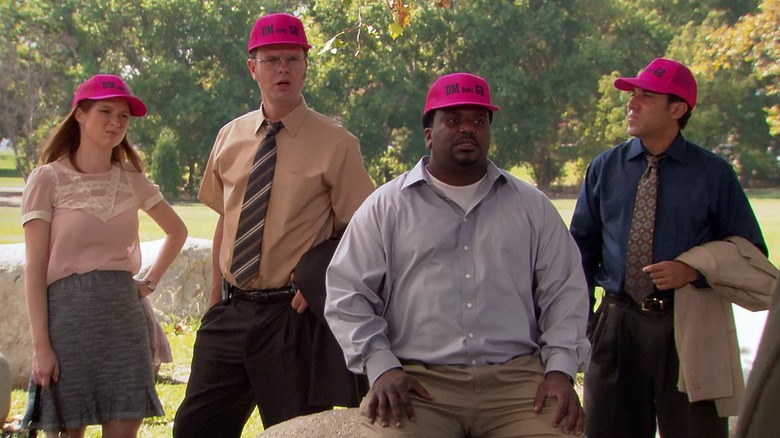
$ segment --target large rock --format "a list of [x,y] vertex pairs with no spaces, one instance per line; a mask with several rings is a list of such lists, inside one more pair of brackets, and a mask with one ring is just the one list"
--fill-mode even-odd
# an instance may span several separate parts
[[[188,238],[178,257],[161,280],[155,292],[151,297],[157,311],[167,315],[172,315],[178,317],[199,317],[206,311],[210,291],[212,270],[211,259],[211,240]],[[156,258],[162,244],[163,240],[142,243],[143,265],[138,277],[142,277],[148,270]]]
[[11,382],[11,374],[10,365],[7,359],[0,352],[0,427],[1,429],[8,416],[10,410],[11,400],[11,391],[12,387]]
[[[11,369],[11,380],[15,388],[26,388],[29,377],[32,351],[24,291],[24,271],[25,255],[24,244],[0,245],[0,319],[2,326],[0,333],[0,352],[8,359]],[[151,297],[159,314],[181,318],[192,317],[200,317],[207,307],[211,276],[211,240],[189,238],[175,261],[160,282],[157,290]],[[141,243],[143,262],[141,276],[150,268],[164,240]]]
[[335,409],[305,416],[300,416],[276,425],[261,433],[259,438],[316,438],[320,437],[335,438],[352,438],[361,436],[359,432],[361,421],[357,407],[347,409]]

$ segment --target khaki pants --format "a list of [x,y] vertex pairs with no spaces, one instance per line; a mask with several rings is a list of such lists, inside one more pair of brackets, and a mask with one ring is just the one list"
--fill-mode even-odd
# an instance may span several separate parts
[[383,428],[378,420],[370,425],[367,414],[367,408],[370,392],[359,408],[362,418],[361,435],[369,437],[435,437],[439,438],[472,437],[551,437],[570,436],[563,433],[561,428],[555,429],[550,425],[558,402],[548,398],[541,413],[533,413],[533,403],[537,388],[544,378],[544,368],[539,357],[527,355],[518,357],[503,364],[477,367],[445,366],[430,366],[415,364],[404,365],[404,370],[419,381],[433,395],[434,400],[428,401],[411,394],[416,418],[416,423],[406,418],[402,419],[403,428],[395,428],[393,419],[389,419],[390,426]]

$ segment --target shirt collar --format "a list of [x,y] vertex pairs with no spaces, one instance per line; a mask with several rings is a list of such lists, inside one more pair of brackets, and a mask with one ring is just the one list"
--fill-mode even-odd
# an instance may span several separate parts
[[[402,187],[402,190],[417,184],[426,183],[432,186],[433,185],[426,167],[430,160],[430,156],[423,156],[409,173]],[[487,171],[486,177],[483,182],[492,186],[493,183],[500,178],[506,180],[507,178],[503,171],[496,166],[492,161],[488,160]]]
[[[678,134],[664,153],[665,156],[679,162],[684,162],[688,151],[688,145],[681,132],[678,132]],[[627,160],[632,160],[643,155],[648,152],[642,144],[640,139],[634,137],[631,142],[627,156],[626,155]]]
[[[308,111],[308,107],[304,97],[302,95],[300,104],[289,113],[280,119],[288,132],[294,137],[300,129],[304,122]],[[257,118],[255,122],[255,133],[258,133],[267,121],[262,108],[262,104],[259,112],[258,110]]]

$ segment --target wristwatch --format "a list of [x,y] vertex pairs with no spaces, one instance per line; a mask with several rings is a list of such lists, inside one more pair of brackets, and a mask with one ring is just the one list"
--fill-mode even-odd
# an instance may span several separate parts
[[148,279],[144,278],[143,281],[146,285],[149,290],[154,291],[156,290],[157,284]]

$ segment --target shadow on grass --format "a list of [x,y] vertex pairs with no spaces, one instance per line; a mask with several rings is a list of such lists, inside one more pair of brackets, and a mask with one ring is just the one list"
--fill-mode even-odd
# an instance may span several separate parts
[[160,375],[158,374],[155,378],[155,384],[180,385],[186,385],[187,382],[183,380],[180,380],[174,377],[165,375]]

